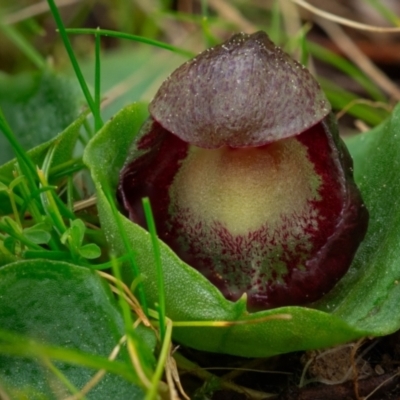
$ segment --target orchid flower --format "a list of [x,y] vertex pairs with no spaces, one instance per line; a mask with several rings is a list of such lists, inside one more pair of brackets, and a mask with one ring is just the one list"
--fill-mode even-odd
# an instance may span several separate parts
[[287,305],[307,304],[320,298],[330,290],[347,271],[357,249],[365,234],[368,222],[368,213],[353,179],[352,160],[338,133],[337,125],[326,97],[309,71],[272,43],[263,31],[251,35],[240,33],[222,44],[207,50],[181,66],[163,83],[149,107],[150,115],[132,144],[126,164],[121,172],[118,194],[124,208],[132,221],[146,228],[141,202],[142,197],[150,197],[159,236],[185,262],[200,272],[230,300],[235,301],[246,295],[248,310],[254,311]]

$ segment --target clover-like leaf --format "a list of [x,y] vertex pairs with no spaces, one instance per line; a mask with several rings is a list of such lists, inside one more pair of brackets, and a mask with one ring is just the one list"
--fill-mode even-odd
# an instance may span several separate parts
[[[83,113],[64,130],[53,138],[27,151],[27,153],[35,165],[42,165],[47,153],[51,146],[57,143],[53,159],[52,167],[59,165],[71,159],[72,154],[79,136],[79,129],[85,120],[87,115],[87,111]],[[13,172],[15,168],[16,159],[13,159],[0,166],[0,180],[8,184],[14,181]],[[6,192],[0,190],[0,215],[5,215],[12,212],[9,198]],[[16,178],[20,179],[21,177]]]
[[79,254],[84,258],[89,259],[95,259],[101,256],[101,250],[99,246],[93,243],[89,243],[80,247],[78,250]]
[[50,231],[51,233],[52,226],[49,220],[46,220],[24,229],[23,234],[27,239],[34,243],[39,244],[46,244],[50,241],[51,237]]
[[37,244],[46,244],[50,241],[51,237],[51,235],[49,232],[42,229],[38,229],[34,227],[30,228],[28,228],[24,229],[23,235],[29,240],[34,243]]

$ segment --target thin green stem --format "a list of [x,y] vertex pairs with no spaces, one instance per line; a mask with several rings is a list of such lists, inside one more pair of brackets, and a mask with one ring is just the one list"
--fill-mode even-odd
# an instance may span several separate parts
[[[61,236],[67,229],[67,228],[57,206],[57,205],[53,197],[53,190],[46,190],[42,195],[43,207],[53,222],[55,227]],[[47,180],[43,171],[38,169],[38,175],[42,186],[48,186]]]
[[114,37],[122,39],[126,39],[151,45],[157,47],[172,51],[178,54],[180,54],[186,57],[194,57],[195,53],[163,42],[150,39],[146,37],[135,35],[125,33],[111,30],[98,29],[84,28],[68,28],[65,33],[76,34],[96,34],[104,36]]
[[69,57],[75,73],[80,85],[89,107],[93,114],[96,115],[96,109],[94,101],[84,78],[73,50],[64,25],[57,7],[54,0],[47,0],[50,9],[59,31],[64,44],[66,50]]
[[116,285],[118,289],[119,293],[118,298],[122,312],[125,325],[125,330],[127,335],[130,335],[132,331],[133,323],[131,314],[129,306],[123,294],[124,293],[122,285],[122,281],[120,271],[120,265],[116,257],[112,255],[111,258],[111,265],[114,277],[116,278]]
[[270,26],[268,32],[270,36],[272,41],[275,43],[280,44],[282,40],[282,32],[283,32],[281,24],[281,20],[280,5],[279,6],[280,1],[279,0],[275,0],[272,7],[271,15],[271,19]]
[[51,174],[51,180],[55,180],[56,181],[66,176],[69,177],[73,175],[78,172],[82,171],[85,167],[85,165],[81,164],[76,164],[68,168],[67,168],[59,172],[60,173]]
[[57,180],[61,178],[66,176],[70,176],[86,168],[85,164],[81,161],[83,160],[79,158],[80,159],[72,159],[64,163],[60,164],[55,167],[50,169],[49,176],[50,176],[50,180]]
[[10,226],[5,223],[0,223],[0,230],[4,231],[6,233],[10,236],[15,238],[16,239],[26,246],[33,249],[38,250],[43,250],[42,247],[32,242],[28,239],[21,233],[15,232]]
[[159,245],[154,218],[153,215],[149,198],[142,198],[142,203],[146,220],[152,243],[154,259],[156,265],[157,275],[158,301],[159,302],[158,306],[160,327],[160,331],[161,341],[164,340],[166,328],[165,327],[165,312],[166,314],[164,278]]
[[68,176],[67,183],[67,206],[69,210],[73,215],[74,212],[74,204],[73,193],[74,191],[73,180],[72,176]]
[[[112,213],[124,246],[127,255],[129,255],[129,260],[132,271],[135,278],[140,276],[140,272],[136,262],[134,254],[126,231],[123,225],[120,214],[118,213],[113,196],[112,196],[109,188],[105,186],[104,191],[111,209]],[[138,293],[138,297],[143,310],[146,315],[148,314],[148,308],[143,286],[142,284],[139,284],[137,288]]]
[[123,317],[125,325],[125,329],[127,341],[127,345],[128,351],[132,364],[136,371],[144,386],[148,387],[149,383],[148,377],[149,371],[145,371],[145,366],[142,361],[142,357],[140,353],[140,347],[135,335],[133,328],[133,322],[130,308],[125,298],[122,283],[120,271],[120,266],[115,257],[111,256],[112,268],[113,273],[116,280],[116,285],[118,289],[119,293],[118,297],[120,306],[122,310]]
[[71,166],[78,163],[84,167],[84,165],[82,161],[82,158],[73,158],[63,163],[56,165],[58,166],[52,167],[50,169],[50,175],[52,175],[61,172],[62,170]]
[[203,20],[208,18],[208,1],[206,0],[201,0],[201,12]]
[[[139,275],[141,276],[136,277],[132,282],[129,288],[130,289],[132,293],[134,293],[139,283],[143,282],[144,279],[143,275]],[[157,317],[159,316],[157,313]],[[149,312],[150,314],[150,309]]]
[[71,220],[77,219],[73,211],[71,211],[69,207],[63,201],[59,196],[55,195],[54,198],[55,201],[59,211],[61,215]]
[[130,366],[120,361],[113,361],[109,360],[105,357],[97,355],[85,353],[79,350],[70,349],[43,344],[19,334],[0,329],[0,352],[3,354],[14,355],[32,358],[41,358],[46,357],[74,365],[79,365],[97,370],[104,369],[109,372],[120,376],[133,383],[137,384],[137,378],[134,372]]
[[208,1],[206,0],[201,0],[201,9],[202,17],[201,24],[203,35],[204,40],[207,48],[215,44],[211,33],[209,24],[208,15]]
[[[61,370],[56,367],[48,358],[45,358],[42,360],[45,365],[59,380],[70,392],[72,394],[76,395],[79,393],[79,389],[76,388],[61,371]],[[86,397],[82,395],[83,396],[79,396],[79,400],[86,400]]]
[[146,394],[145,400],[152,400],[157,398],[157,393],[158,389],[166,363],[171,344],[172,332],[172,321],[167,319],[165,335],[162,344],[161,350],[159,355],[157,364],[156,369],[153,375],[151,383],[152,383],[150,390]]
[[[58,197],[55,193],[53,189],[49,189],[51,190],[46,191],[41,194],[42,203],[44,209],[51,218],[53,222],[55,227],[60,235],[61,235],[65,232],[67,228],[62,217],[54,197]],[[48,187],[48,178],[51,165],[54,157],[58,142],[56,142],[48,151],[45,158],[43,162],[42,169],[37,168],[37,173],[42,187]]]
[[[35,198],[32,194],[38,192],[38,186],[35,184],[34,188],[30,189],[27,184],[26,180],[21,180],[19,183],[20,192],[24,202],[21,207],[21,215],[23,215],[26,209],[28,209],[33,218],[36,223],[42,222],[43,218],[39,205]],[[16,168],[18,175],[20,176],[22,175],[21,166],[21,162]]]
[[[98,33],[95,36],[95,96],[94,98],[96,113],[94,113],[95,123],[95,128],[96,132],[102,128],[103,124],[101,117],[101,113],[100,109],[101,103],[101,62],[100,58],[101,48],[101,37]],[[99,28],[96,29],[99,30]]]
[[9,198],[13,212],[15,219],[18,225],[22,226],[20,217],[16,203],[14,193],[12,189],[10,189],[8,193]]
[[29,157],[26,152],[17,140],[15,136],[7,122],[0,107],[0,129],[3,133],[9,142],[13,149],[19,162],[20,166],[24,173],[30,185],[32,190],[36,187],[35,179],[36,173],[35,167],[32,161]]
[[[110,261],[100,264],[88,264],[87,266],[94,270],[102,270],[109,269],[113,267],[113,262],[115,261]],[[125,255],[114,259],[118,262],[122,262],[129,261],[129,255]]]
[[301,52],[300,59],[300,63],[306,67],[307,67],[309,59],[309,54],[307,44],[307,33],[309,29],[302,29],[300,38]]

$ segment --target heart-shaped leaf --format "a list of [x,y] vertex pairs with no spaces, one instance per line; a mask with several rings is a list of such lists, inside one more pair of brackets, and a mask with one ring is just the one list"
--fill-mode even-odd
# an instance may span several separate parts
[[[400,325],[400,315],[393,315],[393,311],[400,300],[400,290],[397,284],[400,273],[396,260],[400,257],[400,248],[397,243],[400,237],[398,218],[400,213],[397,201],[400,195],[399,169],[394,167],[400,158],[400,142],[395,133],[400,129],[400,106],[388,123],[365,135],[352,140],[351,147],[354,152],[357,175],[371,218],[370,228],[351,269],[337,288],[317,305],[310,307],[288,307],[254,313],[251,317],[257,319],[284,313],[292,316],[291,320],[275,320],[222,327],[179,327],[174,330],[175,339],[187,345],[204,350],[248,356],[266,356],[279,353],[334,345],[368,335],[383,335],[398,329]],[[166,297],[167,315],[174,320],[196,321],[213,320],[232,321],[249,317],[243,299],[234,304],[223,298],[219,291],[202,276],[183,262],[164,244],[160,242]],[[134,105],[126,108],[104,127],[89,144],[84,155],[85,161],[90,168],[96,185],[100,218],[108,239],[117,252],[125,252],[119,232],[104,191],[107,186],[115,192],[119,172],[124,163],[130,143],[145,117],[143,106]],[[143,275],[145,292],[151,306],[158,301],[157,286],[157,274],[148,233],[121,215],[122,221],[136,255],[137,261]],[[125,278],[130,284],[133,277],[126,271]],[[354,150],[363,145],[359,151]]]
[[[13,399],[17,391],[23,391],[30,399],[36,392],[47,398],[55,398],[61,394],[65,397],[69,393],[66,387],[45,365],[46,358],[55,355],[56,367],[61,371],[71,384],[80,390],[94,375],[97,371],[86,367],[98,364],[100,370],[103,366],[99,361],[98,355],[106,359],[124,334],[124,324],[121,314],[109,288],[96,273],[85,268],[65,263],[46,260],[36,260],[9,264],[0,269],[0,353],[25,355],[19,350],[27,348],[26,354],[30,359],[5,355],[0,355],[0,380]],[[86,398],[97,399],[127,399],[144,398],[139,379],[127,359],[126,349],[122,350],[116,362],[116,370],[123,370],[130,381],[108,372],[88,394]],[[40,357],[32,344],[21,339],[20,346],[14,344],[14,348],[10,345],[9,337],[4,331],[30,338],[40,345],[50,346],[50,355],[44,354]],[[145,363],[142,367],[146,371],[152,371],[154,359],[147,344],[138,336],[134,339],[140,343],[140,352]],[[68,363],[64,360],[71,360],[68,351],[75,353],[75,363]],[[51,350],[56,346],[57,351]]]
[[[49,71],[9,76],[5,74],[0,74],[0,106],[3,111],[8,122],[22,146],[26,149],[30,149],[50,140],[66,128],[77,116],[80,99],[78,87],[72,80]],[[15,156],[11,147],[4,136],[0,134],[0,146],[2,150],[0,154],[0,165],[11,159]]]

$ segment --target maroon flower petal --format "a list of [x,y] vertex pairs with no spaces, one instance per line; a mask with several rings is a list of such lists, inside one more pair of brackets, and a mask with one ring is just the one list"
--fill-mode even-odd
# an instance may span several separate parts
[[234,36],[226,42],[207,50],[181,66],[163,83],[150,106],[150,113],[165,129],[191,144],[204,148],[260,146],[284,138],[299,134],[322,120],[330,112],[330,106],[318,84],[306,69],[273,44],[264,32],[258,32],[251,35],[242,33]]
[[249,310],[256,310],[286,305],[303,304],[316,300],[332,288],[348,269],[355,252],[366,231],[368,215],[352,177],[352,162],[336,132],[334,122],[328,118],[300,135],[260,147],[241,149],[227,147],[210,150],[190,146],[150,119],[137,139],[132,162],[125,167],[121,174],[120,193],[124,205],[133,221],[145,227],[141,204],[142,196],[150,197],[160,237],[186,262],[197,269],[219,288],[227,299],[236,300],[247,292]]

